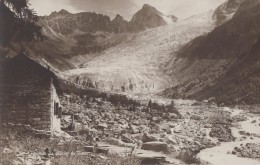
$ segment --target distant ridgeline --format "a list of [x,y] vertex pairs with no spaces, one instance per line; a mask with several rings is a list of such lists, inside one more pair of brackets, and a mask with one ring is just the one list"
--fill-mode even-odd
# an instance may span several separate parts
[[142,31],[146,29],[153,28],[164,25],[168,23],[164,18],[165,16],[173,22],[177,22],[177,17],[173,16],[166,16],[155,8],[146,4],[142,8],[142,9],[137,12],[129,22],[123,19],[123,17],[118,14],[116,16],[112,21],[107,15],[97,14],[93,12],[83,12],[75,14],[72,14],[65,10],[64,9],[58,12],[54,12],[48,16],[42,17],[39,24],[43,25],[45,31],[52,31],[64,35],[66,35],[78,32],[79,33],[94,33],[100,31],[117,33],[128,32],[137,32]]

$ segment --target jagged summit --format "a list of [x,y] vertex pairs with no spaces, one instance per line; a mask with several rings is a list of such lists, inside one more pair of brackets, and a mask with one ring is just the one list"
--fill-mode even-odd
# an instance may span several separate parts
[[154,14],[159,15],[163,15],[162,13],[158,11],[155,7],[151,6],[148,4],[144,4],[142,8],[133,16],[132,21],[135,19],[136,19],[137,16],[150,16]]
[[53,32],[59,34],[66,35],[71,34],[77,31],[86,33],[90,33],[98,31],[109,32],[121,33],[128,32],[139,32],[144,30],[161,26],[172,23],[177,21],[177,18],[174,16],[167,16],[160,12],[154,7],[147,4],[144,4],[142,8],[134,15],[131,21],[126,21],[119,13],[112,21],[107,15],[98,14],[94,12],[84,12],[73,14],[63,9],[59,11],[52,12],[49,16],[44,17],[42,24],[46,32],[51,30],[51,35]]
[[154,7],[148,4],[144,4],[141,10],[152,10],[158,12],[160,11],[156,11],[158,10]]
[[163,16],[165,16],[155,8],[147,4],[144,4],[141,10],[140,10],[135,14],[130,22],[131,29],[135,31],[138,30],[143,30],[149,28],[153,28],[165,25],[168,23],[164,20]]
[[142,8],[155,8],[153,7],[148,4],[144,4]]
[[51,17],[62,16],[68,15],[71,14],[71,13],[64,9],[61,9],[61,10],[57,12],[58,11],[55,11],[50,14]]
[[124,18],[119,14],[117,14],[115,18],[114,17],[113,21],[124,21]]

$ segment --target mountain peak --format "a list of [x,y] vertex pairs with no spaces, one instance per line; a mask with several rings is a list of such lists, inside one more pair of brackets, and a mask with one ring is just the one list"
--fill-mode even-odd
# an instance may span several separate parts
[[66,15],[71,14],[71,13],[64,9],[62,9],[58,12],[56,13],[59,15]]
[[154,12],[159,14],[163,14],[160,12],[154,7],[148,4],[144,4],[141,10],[139,11],[149,11]]
[[144,9],[147,8],[155,8],[153,7],[148,4],[144,4],[142,8]]
[[125,19],[119,14],[117,14],[113,21],[123,21]]
[[141,10],[140,10],[135,14],[130,22],[132,29],[137,29],[137,31],[143,30],[149,28],[153,28],[158,27],[164,25],[168,24],[167,23],[163,18],[164,15],[160,12],[154,7],[151,6],[147,4],[144,4]]
[[49,15],[54,17],[59,16],[63,16],[71,14],[71,13],[64,9],[61,9],[61,10],[57,12],[57,11],[52,12],[52,13]]

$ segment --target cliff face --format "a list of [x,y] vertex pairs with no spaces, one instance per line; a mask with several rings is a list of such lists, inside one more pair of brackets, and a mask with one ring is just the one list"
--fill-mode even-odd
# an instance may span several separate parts
[[99,14],[87,12],[75,14],[72,14],[64,10],[60,10],[62,11],[52,13],[50,16],[43,17],[40,22],[43,26],[44,30],[48,29],[52,30],[57,33],[64,35],[72,34],[73,33],[78,31],[83,32],[87,32],[91,33],[99,31],[107,31],[107,32],[111,31],[110,26],[111,20],[110,22],[110,17]]
[[215,11],[213,15],[213,18],[215,21],[216,26],[218,26],[231,19],[232,18],[236,11],[244,0],[228,0],[228,1],[219,6]]
[[162,18],[163,14],[157,10],[153,7],[146,4],[145,4],[140,11],[139,11],[135,14],[130,22],[129,21],[130,26],[130,30],[133,31],[139,31],[144,30],[148,28],[152,28],[162,26],[167,24],[165,20]]

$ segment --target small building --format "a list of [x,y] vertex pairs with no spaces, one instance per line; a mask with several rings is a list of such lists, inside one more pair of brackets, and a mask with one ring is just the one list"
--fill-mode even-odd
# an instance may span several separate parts
[[52,133],[56,130],[60,130],[60,122],[62,114],[61,109],[60,101],[58,96],[62,94],[62,92],[59,86],[58,79],[56,75],[52,72],[48,66],[44,66],[40,64],[23,53],[21,53],[8,61],[1,67],[0,84],[0,123],[8,123],[28,125],[37,130],[49,131]]

